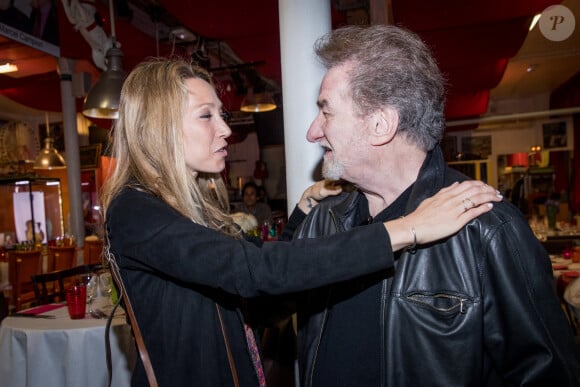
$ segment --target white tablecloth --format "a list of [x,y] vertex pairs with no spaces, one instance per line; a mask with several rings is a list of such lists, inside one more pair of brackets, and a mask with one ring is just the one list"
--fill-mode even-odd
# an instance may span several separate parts
[[[63,387],[108,387],[108,372],[106,362],[105,339],[106,319],[94,319],[88,316],[84,319],[74,320],[69,319],[67,308],[64,306],[42,314],[55,315],[57,319],[46,319],[22,317],[8,317],[3,320],[0,329],[0,386],[5,387],[42,387],[46,386]],[[130,328],[126,323],[124,315],[114,317],[110,332],[113,373],[112,386],[119,387],[129,386],[131,374],[136,358],[136,350]]]

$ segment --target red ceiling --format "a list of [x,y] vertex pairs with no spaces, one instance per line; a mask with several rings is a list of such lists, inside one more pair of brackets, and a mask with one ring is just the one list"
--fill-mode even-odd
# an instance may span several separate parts
[[[515,55],[525,39],[530,21],[534,14],[559,1],[549,0],[391,0],[394,22],[417,32],[430,46],[448,80],[448,98],[447,119],[467,118],[484,114],[487,110],[490,89],[496,86],[501,79],[509,58]],[[195,33],[227,43],[244,62],[264,61],[264,65],[259,67],[260,74],[281,84],[280,55],[277,1],[269,0],[240,1],[236,0],[221,0],[203,1],[193,0],[171,1],[157,1],[166,11]],[[53,70],[46,74],[28,79],[15,79],[0,75],[0,93],[22,104],[44,110],[60,111],[60,90],[58,76]],[[116,20],[116,34],[125,55],[124,67],[129,70],[137,63],[147,57],[156,55],[155,40],[140,32],[126,20]],[[74,31],[63,12],[60,12],[61,57],[91,59],[91,49],[78,32]],[[346,23],[346,13],[333,10],[333,27]],[[162,42],[159,55],[168,55],[172,49],[168,42]],[[102,15],[108,15],[107,9],[99,4]],[[235,99],[231,96],[223,95],[225,102]],[[110,31],[109,26],[105,25],[105,31]],[[79,110],[82,101],[78,100]]]
[[499,0],[475,1],[454,0],[436,1],[408,0],[392,0],[394,22],[416,31],[431,47],[448,81],[447,119],[456,119],[482,115],[487,111],[490,89],[494,88],[501,80],[509,59],[517,53],[527,34],[532,17],[557,1],[551,0],[515,0],[511,1]]

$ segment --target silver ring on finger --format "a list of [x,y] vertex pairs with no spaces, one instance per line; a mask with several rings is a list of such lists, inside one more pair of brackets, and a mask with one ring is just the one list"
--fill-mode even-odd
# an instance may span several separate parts
[[465,212],[472,208],[476,207],[475,203],[470,199],[468,198],[466,198],[462,200],[462,202],[464,209]]

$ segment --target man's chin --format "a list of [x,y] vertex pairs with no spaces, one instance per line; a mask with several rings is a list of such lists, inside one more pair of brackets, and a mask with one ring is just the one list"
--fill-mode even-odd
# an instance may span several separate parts
[[323,164],[322,170],[322,174],[325,179],[330,180],[340,180],[343,172],[343,168],[339,165],[325,161]]

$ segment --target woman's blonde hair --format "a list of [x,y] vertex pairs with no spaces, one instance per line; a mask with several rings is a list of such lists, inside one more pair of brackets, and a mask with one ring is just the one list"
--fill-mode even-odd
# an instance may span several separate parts
[[115,160],[115,166],[112,173],[105,183],[101,197],[104,215],[115,196],[126,187],[130,187],[148,192],[158,197],[180,213],[194,222],[230,235],[239,236],[239,228],[235,226],[229,213],[229,204],[227,191],[220,174],[198,173],[190,170],[186,165],[182,138],[183,118],[187,108],[188,92],[185,83],[187,79],[198,78],[212,84],[210,74],[202,68],[180,59],[154,58],[140,64],[129,74],[122,88],[118,119],[114,125],[110,135],[110,144],[112,156]]

